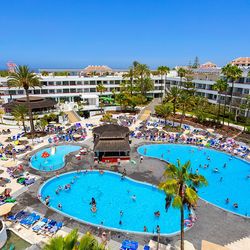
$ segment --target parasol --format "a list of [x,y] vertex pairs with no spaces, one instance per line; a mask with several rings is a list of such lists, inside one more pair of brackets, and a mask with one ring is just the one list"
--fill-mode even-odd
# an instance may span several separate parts
[[11,203],[5,203],[5,204],[0,206],[0,216],[2,216],[6,215],[10,212],[12,208],[15,204]]

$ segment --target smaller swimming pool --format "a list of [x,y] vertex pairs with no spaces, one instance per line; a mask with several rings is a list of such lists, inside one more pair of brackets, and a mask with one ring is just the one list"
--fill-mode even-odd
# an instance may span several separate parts
[[[53,171],[58,170],[64,167],[65,163],[65,156],[70,153],[76,151],[80,150],[81,146],[71,145],[61,145],[59,146],[53,146],[46,148],[43,149],[37,152],[31,157],[30,162],[31,167],[37,170],[49,172],[49,171]],[[43,154],[46,152],[48,153],[48,157],[43,157],[47,154]]]

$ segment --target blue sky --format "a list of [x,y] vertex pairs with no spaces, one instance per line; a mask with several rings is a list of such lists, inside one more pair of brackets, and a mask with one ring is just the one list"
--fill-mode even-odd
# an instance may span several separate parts
[[174,66],[186,64],[197,55],[202,63],[210,60],[220,65],[224,65],[235,57],[244,56],[250,56],[250,21],[249,16],[250,0],[118,0],[45,0],[41,1],[35,0],[2,0],[1,5],[0,23],[1,27],[0,36],[0,68],[4,68],[7,61],[11,60],[19,64],[28,64],[31,68],[46,67],[83,67],[89,64],[105,64],[116,68],[129,66],[133,60],[137,60],[148,65],[153,68],[162,65]]

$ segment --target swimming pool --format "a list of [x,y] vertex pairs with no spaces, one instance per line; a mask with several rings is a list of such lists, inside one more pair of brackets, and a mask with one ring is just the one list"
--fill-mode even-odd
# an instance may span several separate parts
[[[204,148],[200,150],[198,147],[186,145],[166,144],[152,144],[148,145],[145,145],[138,148],[138,153],[145,156],[156,158],[167,161],[171,163],[176,163],[178,158],[183,163],[189,160],[191,161],[192,171],[195,172],[198,168],[199,173],[205,176],[208,181],[208,186],[199,189],[198,195],[203,199],[221,208],[240,215],[250,217],[250,201],[249,197],[250,191],[250,179],[246,177],[250,175],[250,163],[239,158],[231,156],[225,153],[211,149]],[[239,208],[234,208],[233,203],[238,203]],[[218,173],[213,172],[214,168],[218,168]],[[224,202],[228,197],[229,203]],[[204,168],[205,164],[210,166]]]
[[[65,166],[65,162],[64,160],[66,155],[72,152],[80,150],[81,148],[80,146],[72,145],[62,145],[58,146],[52,146],[41,150],[37,152],[31,157],[30,162],[31,167],[37,170],[44,171],[54,171],[60,169]],[[47,158],[43,158],[42,156],[44,152],[48,152],[49,156]]]
[[[119,174],[107,171],[101,174],[97,171],[89,171],[86,173],[79,173],[73,172],[64,174],[49,180],[40,188],[39,193],[43,201],[48,194],[50,197],[50,207],[55,210],[61,212],[65,215],[88,224],[104,227],[112,229],[136,233],[144,233],[144,225],[149,229],[147,233],[152,234],[156,232],[156,226],[159,225],[161,234],[166,235],[176,234],[180,229],[180,210],[170,207],[167,213],[165,210],[165,196],[164,192],[149,184],[139,182],[129,178],[122,179]],[[58,189],[59,185],[64,186],[72,180],[76,175],[77,177],[70,190],[61,190],[58,195],[54,192]],[[90,202],[93,196],[97,204],[97,213],[92,213]],[[154,214],[155,211],[160,211],[160,217],[156,217]],[[58,206],[60,202],[62,206],[62,211],[59,211]],[[185,211],[185,218],[188,218],[188,211]],[[136,196],[136,200],[131,199],[134,194]],[[120,215],[120,211],[123,211],[123,216]],[[119,223],[121,220],[122,224]]]

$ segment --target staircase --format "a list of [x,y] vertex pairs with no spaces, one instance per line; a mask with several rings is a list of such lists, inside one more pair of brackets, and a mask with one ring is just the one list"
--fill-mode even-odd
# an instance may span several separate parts
[[65,111],[65,115],[66,114],[68,115],[68,119],[70,123],[75,123],[81,121],[81,119],[77,113],[73,110],[69,111]]
[[250,249],[250,237],[248,236],[249,237],[245,237],[233,242],[226,245],[224,246],[231,250],[245,250]]

